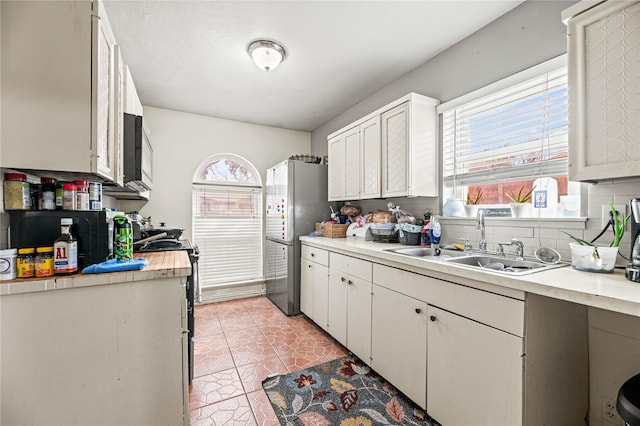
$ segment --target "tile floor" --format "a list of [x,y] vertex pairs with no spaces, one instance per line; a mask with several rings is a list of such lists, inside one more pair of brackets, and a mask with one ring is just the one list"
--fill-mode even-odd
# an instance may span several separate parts
[[189,404],[192,425],[280,425],[261,386],[262,380],[268,376],[292,372],[338,358],[348,354],[344,348],[304,316],[287,317],[265,297],[251,298],[196,306],[195,321],[194,378],[190,387]]

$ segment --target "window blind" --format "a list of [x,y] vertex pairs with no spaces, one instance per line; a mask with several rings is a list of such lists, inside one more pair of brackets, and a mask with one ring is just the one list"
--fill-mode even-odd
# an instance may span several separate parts
[[443,117],[443,179],[446,187],[475,185],[492,182],[523,179],[538,176],[552,176],[566,174],[568,165],[568,103],[567,68],[563,66],[489,94],[442,111]]
[[262,189],[247,186],[194,184],[193,189],[193,230],[194,240],[200,250],[199,268],[201,288],[213,286],[262,281],[263,277],[262,244]]

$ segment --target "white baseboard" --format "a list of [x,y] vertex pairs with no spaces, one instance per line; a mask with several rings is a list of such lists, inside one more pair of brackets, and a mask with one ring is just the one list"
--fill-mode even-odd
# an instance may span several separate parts
[[264,282],[260,283],[253,283],[239,286],[227,287],[206,287],[201,289],[201,298],[196,302],[199,304],[212,303],[251,297],[261,296],[266,294]]

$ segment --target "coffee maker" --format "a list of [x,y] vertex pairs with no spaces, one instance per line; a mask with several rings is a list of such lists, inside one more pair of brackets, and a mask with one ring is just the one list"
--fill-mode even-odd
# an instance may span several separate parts
[[640,198],[629,200],[629,204],[631,213],[630,221],[631,237],[631,251],[630,256],[631,262],[625,269],[625,277],[631,281],[640,282]]

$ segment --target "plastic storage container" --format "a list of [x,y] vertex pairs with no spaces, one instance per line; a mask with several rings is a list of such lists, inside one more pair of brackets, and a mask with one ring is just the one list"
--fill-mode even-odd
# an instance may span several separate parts
[[16,278],[16,265],[17,249],[7,249],[5,250],[0,250],[0,280],[12,280]]
[[54,275],[53,252],[53,246],[48,246],[46,247],[39,247],[36,249],[35,266],[35,277],[48,277]]
[[18,278],[31,278],[35,276],[35,248],[22,248],[18,249],[17,264],[16,263],[17,275]]
[[26,174],[20,173],[5,173],[3,186],[4,196],[4,210],[30,210],[32,205],[31,200],[31,190],[29,182],[28,184]]
[[56,189],[57,179],[44,177],[41,179],[42,185],[42,199],[41,210],[56,210]]

